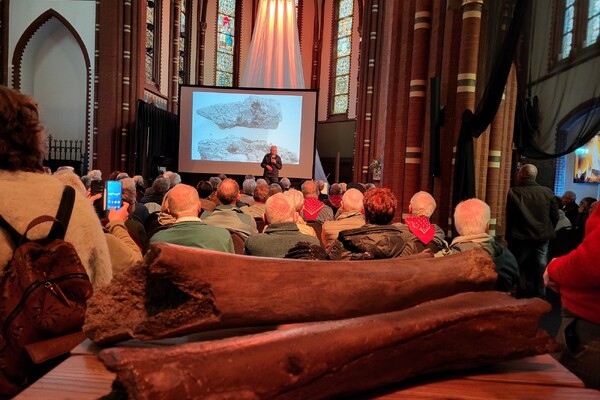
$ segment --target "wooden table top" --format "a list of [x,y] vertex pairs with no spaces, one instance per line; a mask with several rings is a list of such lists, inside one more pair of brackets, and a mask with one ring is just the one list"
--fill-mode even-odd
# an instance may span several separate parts
[[[600,399],[600,392],[592,389],[585,389],[581,381],[549,355],[542,355],[501,363],[467,372],[448,374],[439,374],[378,389],[353,397],[357,399],[383,399],[387,400],[404,399],[534,399],[586,400]],[[115,374],[106,370],[104,366],[91,351],[89,343],[84,343],[76,348],[70,357],[32,385],[15,398],[20,400],[35,399],[75,399],[79,400],[96,399],[110,393]]]

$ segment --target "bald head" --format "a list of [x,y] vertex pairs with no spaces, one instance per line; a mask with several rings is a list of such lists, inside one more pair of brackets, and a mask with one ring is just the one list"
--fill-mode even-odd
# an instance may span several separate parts
[[294,222],[295,211],[292,202],[282,193],[278,193],[268,198],[266,203],[265,210],[266,222],[270,224],[274,223],[287,222]]
[[197,190],[193,187],[185,184],[178,184],[168,192],[168,199],[167,201],[169,213],[176,218],[189,217],[197,217],[200,209],[200,202]]
[[341,208],[344,212],[352,211],[356,211],[358,212],[362,211],[363,207],[363,201],[364,195],[357,189],[352,188],[347,190],[342,197]]
[[415,194],[411,199],[409,205],[410,213],[416,216],[418,216],[430,218],[436,208],[436,203],[433,197],[429,193],[424,191],[420,191]]
[[223,205],[235,205],[239,197],[239,186],[235,180],[228,178],[222,181],[219,185],[217,189],[217,197]]
[[490,207],[484,202],[478,199],[474,198],[463,201],[457,205],[454,214],[454,222],[457,232],[462,236],[487,233],[489,221],[491,216]]

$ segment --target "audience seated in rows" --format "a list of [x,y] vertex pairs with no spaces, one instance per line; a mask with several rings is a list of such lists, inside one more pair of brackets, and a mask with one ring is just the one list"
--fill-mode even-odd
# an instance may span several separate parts
[[330,259],[376,259],[393,258],[413,254],[415,251],[415,247],[411,240],[406,237],[401,230],[394,226],[390,225],[395,215],[397,204],[397,199],[390,189],[385,188],[381,189],[376,188],[366,191],[363,200],[366,224],[361,227],[340,232],[337,239],[332,245],[328,253]]
[[319,240],[312,236],[304,234],[300,232],[296,223],[297,214],[291,201],[283,193],[278,193],[268,198],[266,205],[266,210],[264,215],[265,221],[268,225],[264,232],[248,237],[245,243],[245,254],[266,257],[276,257],[283,258],[290,248],[294,247],[299,242],[307,242],[316,245],[320,245]]
[[142,203],[152,203],[161,204],[165,193],[169,190],[170,184],[168,180],[162,177],[157,177],[154,181],[151,187],[146,190],[146,195],[139,201]]
[[302,233],[318,238],[318,237],[313,227],[309,226],[302,216],[302,212],[304,204],[304,197],[301,192],[295,189],[291,189],[283,193],[291,202],[297,214],[296,224],[301,233]]
[[266,202],[269,197],[269,188],[267,184],[261,184],[263,183],[257,185],[255,189],[253,194],[254,204],[250,206],[245,206],[240,208],[243,212],[249,215],[254,218],[260,218],[262,219],[265,212],[265,206]]
[[234,253],[233,243],[230,235],[228,229],[208,225],[202,221],[198,216],[201,206],[196,188],[183,184],[179,184],[169,191],[167,201],[168,207],[167,212],[177,219],[175,223],[167,229],[162,230],[153,235],[150,240],[151,243],[160,242],[165,242],[179,245],[213,250],[225,252]]
[[305,181],[301,187],[302,193],[304,197],[304,204],[302,212],[302,215],[305,221],[315,220],[321,223],[335,219],[331,207],[325,205],[318,197],[319,195],[317,182],[311,181]]
[[342,187],[338,183],[334,183],[330,188],[329,193],[329,197],[322,201],[328,206],[331,207],[334,214],[334,217],[340,207],[342,199],[343,194]]
[[473,197],[458,204],[454,213],[454,221],[455,227],[459,235],[453,239],[449,247],[435,254],[437,256],[442,256],[461,252],[469,250],[473,248],[479,247],[487,251],[492,257],[494,261],[498,278],[495,286],[495,290],[509,292],[516,284],[519,278],[519,270],[517,262],[513,254],[507,249],[497,242],[493,236],[489,234],[489,223],[491,215],[489,206],[484,202]]
[[[65,185],[53,176],[44,174],[42,165],[45,149],[43,129],[39,119],[37,104],[30,98],[12,89],[0,86],[0,134],[0,180],[3,190],[0,200],[1,214],[10,225],[22,234],[32,220],[42,215],[56,216]],[[108,248],[100,222],[92,206],[84,194],[76,190],[75,200],[64,240],[74,246],[87,272],[94,287],[98,288],[109,283],[113,275]],[[0,271],[4,269],[12,257],[14,245],[6,232],[0,229]],[[46,237],[52,224],[46,224],[28,234],[31,240]]]
[[217,190],[217,197],[220,203],[213,211],[206,211],[202,213],[201,217],[204,222],[209,225],[221,227],[238,232],[247,237],[253,234],[257,233],[256,222],[253,217],[243,212],[236,204],[239,199],[239,186],[235,180],[227,178],[220,183]]
[[415,243],[418,252],[428,249],[435,253],[445,247],[444,234],[443,230],[438,226],[430,222],[431,215],[433,215],[437,205],[434,198],[428,192],[420,191],[413,195],[408,206],[409,215],[404,218],[405,224],[395,224],[398,228],[407,233],[408,237]]
[[577,218],[579,206],[576,201],[576,194],[571,191],[565,191],[561,197],[562,203],[562,210],[567,218],[570,222],[571,226],[575,226]]
[[243,183],[242,188],[242,192],[240,196],[240,201],[244,203],[248,206],[252,206],[255,201],[253,195],[257,185],[255,179],[246,179]]
[[200,199],[201,204],[202,212],[207,211],[212,211],[216,208],[216,204],[213,201],[209,200],[209,198],[213,192],[212,186],[209,182],[205,181],[200,181],[196,186],[197,191]]
[[290,178],[285,177],[283,178],[281,178],[279,182],[281,185],[284,191],[286,191],[290,189],[291,187],[291,183],[289,179]]
[[359,228],[365,224],[365,220],[363,212],[363,199],[364,195],[357,189],[349,189],[342,196],[339,209],[333,221],[326,221],[322,227],[321,241],[326,249],[329,249],[338,237],[339,232],[350,229]]

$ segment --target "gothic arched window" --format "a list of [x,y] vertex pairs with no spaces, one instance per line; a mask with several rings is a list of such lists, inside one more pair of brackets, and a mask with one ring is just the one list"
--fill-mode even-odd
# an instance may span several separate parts
[[333,31],[334,37],[332,50],[331,69],[332,82],[331,83],[331,94],[330,115],[347,114],[349,103],[350,74],[352,39],[354,4],[354,0],[340,0],[336,2],[336,8],[333,23]]
[[218,0],[217,27],[217,37],[216,78],[216,86],[234,86],[235,45],[236,35],[236,0]]
[[159,84],[160,70],[160,38],[161,4],[161,0],[146,0],[146,38],[145,77],[147,82],[157,85]]

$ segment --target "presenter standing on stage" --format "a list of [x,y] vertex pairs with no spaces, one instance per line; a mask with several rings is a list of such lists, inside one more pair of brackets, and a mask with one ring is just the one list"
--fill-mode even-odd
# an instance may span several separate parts
[[282,167],[282,162],[280,157],[277,153],[277,146],[272,145],[269,153],[264,156],[261,166],[264,170],[264,179],[269,183],[279,182],[279,171]]

